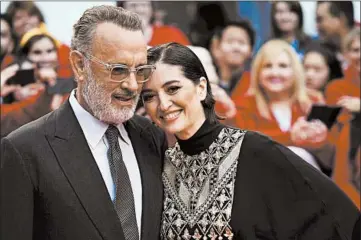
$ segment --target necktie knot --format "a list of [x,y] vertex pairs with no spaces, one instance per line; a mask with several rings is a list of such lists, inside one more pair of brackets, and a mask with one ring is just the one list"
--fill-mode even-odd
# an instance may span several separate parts
[[106,130],[105,134],[108,140],[110,145],[115,144],[118,139],[118,138],[120,135],[119,131],[117,127],[113,125],[109,125],[108,129]]

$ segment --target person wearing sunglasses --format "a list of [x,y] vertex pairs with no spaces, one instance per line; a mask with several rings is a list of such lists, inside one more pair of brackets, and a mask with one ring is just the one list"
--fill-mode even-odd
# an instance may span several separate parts
[[161,178],[162,162],[167,144],[165,134],[147,119],[134,114],[142,86],[153,73],[155,66],[147,64],[147,45],[142,32],[142,22],[136,14],[111,5],[104,5],[91,8],[85,11],[80,19],[75,23],[71,45],[70,61],[77,81],[77,88],[71,92],[69,99],[58,109],[41,118],[18,129],[1,140],[0,197],[0,239],[72,240],[77,239],[108,240],[155,240],[159,238],[162,203],[162,185]]

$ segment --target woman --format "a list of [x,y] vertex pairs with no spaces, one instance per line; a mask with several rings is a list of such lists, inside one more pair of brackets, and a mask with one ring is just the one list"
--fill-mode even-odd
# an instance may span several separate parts
[[303,14],[301,4],[297,1],[276,1],[272,3],[271,10],[271,26],[272,32],[271,39],[281,39],[285,40],[291,44],[302,59],[304,51],[307,46],[312,40],[309,36],[304,33],[303,28]]
[[[206,72],[196,55],[186,47],[173,42],[152,48],[148,52],[148,62],[155,65],[156,69],[149,81],[145,83],[141,94],[144,105],[151,119],[161,128],[177,136],[177,144],[166,151],[163,176],[164,190],[164,206],[161,233],[162,239],[222,239],[293,239],[299,237],[303,239],[323,239],[333,236],[345,239],[351,235],[353,225],[357,218],[358,210],[330,181],[303,162],[299,158],[286,148],[257,133],[229,127],[220,124],[214,110],[214,101]],[[342,211],[337,210],[342,206]]]
[[[2,97],[4,97],[4,103],[1,110],[2,136],[7,134],[26,123],[34,120],[59,107],[66,98],[68,94],[73,88],[75,84],[73,78],[61,79],[57,76],[58,57],[56,49],[57,45],[55,40],[50,36],[37,29],[33,29],[24,35],[21,42],[21,46],[18,61],[1,72],[2,78],[2,85],[7,89],[12,88],[12,92],[6,96],[2,92]],[[12,81],[11,77],[17,74],[20,74],[19,70],[22,70],[21,78],[16,78],[17,80]],[[31,111],[25,110],[30,114],[16,114],[23,111],[23,106],[27,106],[27,109],[32,109]],[[41,101],[37,99],[47,99]]]
[[305,70],[306,84],[308,88],[324,93],[325,88],[328,83],[335,79],[338,79],[343,77],[342,67],[340,62],[337,58],[336,54],[331,47],[327,46],[326,43],[318,42],[314,42],[306,49],[305,54],[303,61],[304,68]]
[[313,104],[323,104],[323,96],[314,92],[306,89],[303,68],[293,48],[283,40],[271,40],[262,47],[257,54],[252,65],[251,78],[251,84],[247,95],[239,99],[235,103],[238,111],[234,119],[235,126],[243,128],[262,132],[282,144],[288,146],[304,159],[315,167],[329,173],[333,156],[332,146],[327,142],[328,132],[326,125],[319,121],[315,121],[307,122],[306,118]]

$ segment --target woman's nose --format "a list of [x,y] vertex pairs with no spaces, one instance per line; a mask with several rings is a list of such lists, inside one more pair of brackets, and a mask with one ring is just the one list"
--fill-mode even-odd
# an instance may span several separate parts
[[165,111],[169,109],[169,108],[172,104],[172,103],[171,99],[167,96],[163,95],[159,95],[159,108],[161,111]]

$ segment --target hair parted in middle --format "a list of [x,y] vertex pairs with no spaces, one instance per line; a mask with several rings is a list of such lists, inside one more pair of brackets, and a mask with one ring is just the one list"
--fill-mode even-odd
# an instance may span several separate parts
[[208,120],[212,122],[215,122],[222,118],[220,118],[216,115],[214,107],[215,107],[215,101],[213,97],[209,80],[205,70],[200,60],[194,52],[189,48],[180,44],[173,42],[164,44],[148,49],[148,64],[153,64],[162,63],[176,66],[180,66],[185,77],[192,81],[195,84],[199,84],[201,78],[204,77],[207,82],[207,94],[205,99],[201,103],[203,107],[205,115]]

